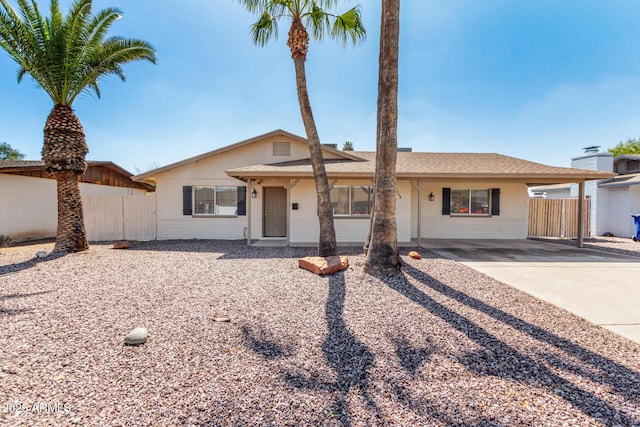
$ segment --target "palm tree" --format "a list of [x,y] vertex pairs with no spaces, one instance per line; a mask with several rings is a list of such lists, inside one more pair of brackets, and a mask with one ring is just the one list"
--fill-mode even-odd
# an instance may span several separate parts
[[53,252],[78,252],[88,249],[78,178],[86,170],[87,164],[85,158],[88,152],[83,127],[70,106],[80,93],[92,92],[100,98],[99,79],[114,74],[125,80],[122,64],[138,60],[146,60],[156,64],[156,52],[150,44],[141,40],[118,37],[104,39],[112,24],[121,17],[121,11],[115,8],[107,8],[92,16],[92,0],[77,0],[72,4],[66,18],[61,14],[59,0],[51,0],[49,17],[42,17],[35,0],[17,0],[19,13],[5,0],[0,0],[0,45],[18,65],[18,83],[28,73],[51,98],[54,106],[45,124],[42,155],[47,171],[57,176],[58,220],[56,243]]
[[398,90],[398,57],[400,0],[382,0],[382,11],[380,40],[377,127],[377,142],[374,206],[368,242],[364,245],[367,252],[364,269],[367,274],[393,275],[400,271],[400,259],[397,241],[396,206],[396,170],[397,148]]
[[343,151],[354,151],[354,147],[352,142],[350,141],[345,141],[342,148]]
[[259,20],[250,28],[254,44],[264,46],[273,37],[277,37],[278,19],[285,18],[291,21],[287,44],[290,49],[295,68],[296,84],[301,113],[309,146],[317,195],[320,234],[319,238],[318,255],[323,257],[337,254],[336,238],[330,199],[330,189],[324,165],[320,141],[313,116],[306,83],[305,62],[308,50],[309,38],[308,27],[315,40],[320,41],[327,34],[345,45],[350,41],[354,43],[364,40],[366,33],[361,20],[359,5],[340,15],[328,12],[337,5],[338,0],[238,0],[249,11],[257,15]]

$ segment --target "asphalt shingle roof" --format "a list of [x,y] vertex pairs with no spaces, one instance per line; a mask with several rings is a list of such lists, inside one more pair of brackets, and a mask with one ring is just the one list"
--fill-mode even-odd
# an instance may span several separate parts
[[[423,177],[490,178],[542,178],[556,180],[560,182],[573,182],[572,180],[613,178],[614,174],[606,172],[563,167],[555,167],[494,153],[440,153],[398,152],[396,173],[398,178]],[[231,169],[226,172],[230,175],[243,178],[265,176],[313,176],[310,159],[301,160],[271,164],[265,164]],[[337,177],[348,176],[373,176],[375,169],[375,152],[351,152],[362,161],[346,160],[325,160],[325,167],[329,176]]]

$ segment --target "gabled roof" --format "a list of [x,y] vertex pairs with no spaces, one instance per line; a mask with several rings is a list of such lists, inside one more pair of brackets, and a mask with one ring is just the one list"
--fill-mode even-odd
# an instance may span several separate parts
[[[38,170],[45,170],[45,163],[41,160],[0,160],[0,172],[16,172]],[[116,164],[110,161],[92,161],[87,161],[88,166],[95,167],[103,167],[111,170],[125,176],[129,177],[133,176],[133,174]]]
[[[0,173],[14,173],[34,171],[45,171],[45,162],[41,160],[0,160]],[[120,166],[110,161],[96,161],[88,160],[87,163],[89,167],[101,167],[112,171],[131,180],[133,174]],[[135,183],[136,186],[140,186],[149,191],[155,191],[154,187],[144,183]]]
[[636,173],[634,174],[630,174],[620,175],[612,179],[607,180],[600,183],[597,186],[605,188],[608,187],[622,187],[634,185],[640,185],[640,173]]
[[[589,180],[612,178],[615,174],[607,172],[561,167],[550,166],[494,153],[438,153],[398,152],[396,174],[398,178],[448,178],[471,179],[512,179],[526,182],[531,185],[538,184],[574,182]],[[242,179],[272,176],[287,177],[313,177],[310,159],[295,161],[251,166],[231,169],[226,171],[230,176]],[[364,161],[340,160],[325,160],[327,175],[331,177],[373,177],[375,170],[375,152],[351,152]]]
[[[189,158],[136,175],[132,179],[135,181],[142,181],[160,173],[185,165],[233,150],[242,147],[259,142],[272,137],[281,136],[300,142],[306,145],[308,143],[307,139],[280,129],[279,129],[242,141],[226,146]],[[359,158],[351,152],[347,152],[339,150],[323,145],[322,149],[328,152],[339,155],[340,157],[354,161],[363,161]]]
[[624,154],[614,158],[614,162],[618,161],[619,160],[640,160],[640,154]]

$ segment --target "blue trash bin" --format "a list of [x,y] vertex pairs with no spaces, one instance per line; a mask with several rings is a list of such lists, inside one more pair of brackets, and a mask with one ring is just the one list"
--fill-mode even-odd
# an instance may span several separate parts
[[631,217],[633,217],[635,223],[636,233],[632,238],[635,241],[640,241],[640,214],[637,214],[633,215],[632,213]]

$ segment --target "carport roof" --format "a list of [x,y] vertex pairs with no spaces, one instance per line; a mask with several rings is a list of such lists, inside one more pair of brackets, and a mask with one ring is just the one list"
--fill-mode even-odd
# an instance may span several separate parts
[[[517,158],[494,153],[445,153],[397,152],[397,178],[444,178],[467,179],[508,179],[520,181],[532,185],[539,184],[562,183],[612,178],[616,175],[609,172],[550,166]],[[310,159],[299,160],[270,164],[263,164],[231,169],[226,171],[228,175],[242,179],[257,178],[273,176],[284,177],[312,177],[313,173]],[[366,177],[373,178],[375,169],[375,152],[363,152],[355,151],[350,153],[359,159],[324,160],[328,177]]]

